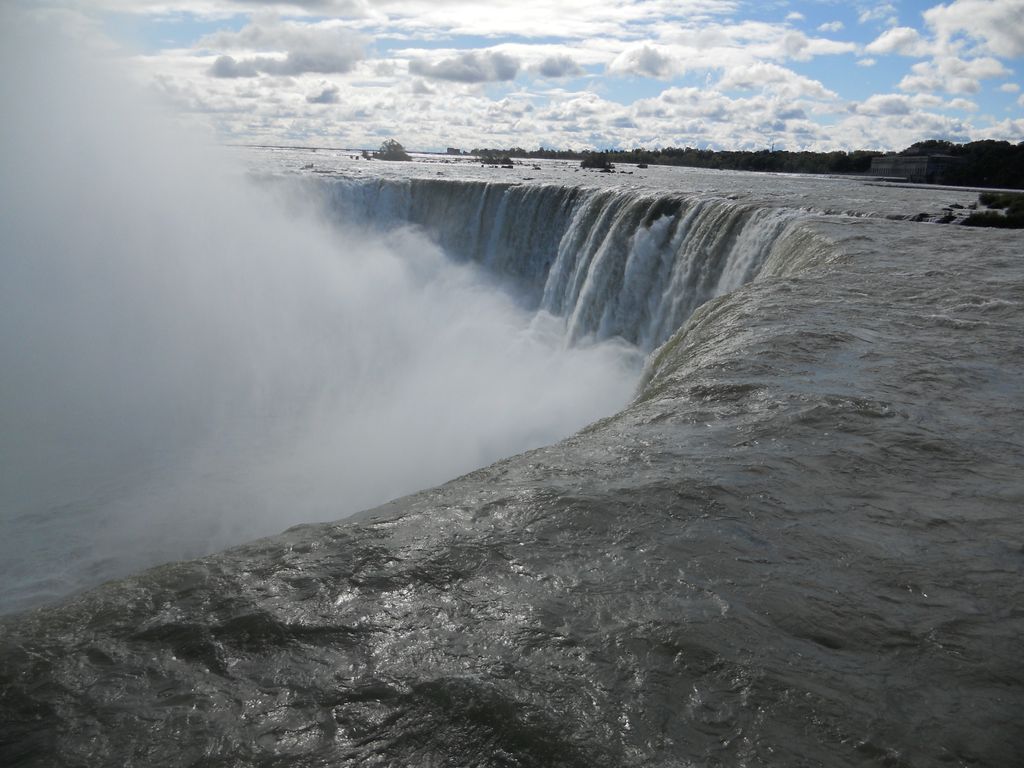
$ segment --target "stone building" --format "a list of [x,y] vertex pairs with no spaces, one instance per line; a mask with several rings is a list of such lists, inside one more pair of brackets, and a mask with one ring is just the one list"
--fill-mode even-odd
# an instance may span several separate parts
[[902,155],[890,154],[872,158],[870,173],[875,176],[900,179],[915,183],[942,183],[949,167],[963,162],[961,158],[948,155]]

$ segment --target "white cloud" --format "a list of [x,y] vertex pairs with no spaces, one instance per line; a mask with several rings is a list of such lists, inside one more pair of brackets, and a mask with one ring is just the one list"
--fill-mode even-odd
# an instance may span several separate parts
[[956,98],[949,101],[947,105],[948,108],[953,109],[971,112],[978,110],[978,106],[975,102],[962,98]]
[[943,91],[956,94],[980,92],[982,80],[1008,75],[1010,71],[999,61],[990,57],[985,57],[966,60],[953,56],[940,56],[929,62],[918,62],[911,67],[911,73],[903,78],[898,86],[901,90],[910,92],[933,91]]
[[420,38],[459,35],[494,36],[499,34],[547,38],[556,36],[577,40],[603,36],[623,37],[633,27],[667,19],[676,22],[701,23],[713,17],[733,14],[742,6],[739,0],[630,0],[614,4],[597,4],[583,0],[490,0],[485,5],[476,0],[71,0],[70,4],[86,5],[91,9],[166,19],[177,14],[187,14],[203,20],[223,20],[257,9],[272,9],[289,18],[319,19],[331,17],[346,19],[359,28],[379,30],[385,28],[393,34]]
[[412,81],[412,83],[409,90],[415,95],[422,95],[426,96],[431,95],[435,95],[437,91],[422,79],[417,78]]
[[1013,58],[1024,56],[1024,0],[954,0],[947,5],[938,5],[924,12],[925,23],[936,32],[939,41],[947,41],[960,33],[978,41],[985,51],[1000,57]]
[[856,51],[856,45],[848,42],[835,41],[822,38],[809,38],[801,31],[790,31],[783,38],[781,42],[780,51],[783,57],[801,61],[808,61],[816,56],[849,53]]
[[[847,5],[871,27],[850,31],[868,45],[832,39],[852,23],[779,17],[794,6],[775,6],[776,22],[743,17],[749,5],[733,0],[625,0],[616,4],[595,4],[590,0],[494,0],[484,6],[470,0],[301,0],[289,6],[265,0],[73,0],[127,11],[172,14],[189,8],[206,19],[231,17],[254,3],[288,15],[257,14],[242,29],[207,36],[193,47],[159,51],[134,59],[143,74],[195,121],[202,121],[234,139],[374,147],[399,124],[404,145],[416,148],[442,148],[447,145],[598,146],[712,145],[724,148],[765,147],[766,135],[788,148],[900,147],[929,136],[999,137],[993,113],[1006,107],[1018,115],[1018,89],[1000,51],[1015,51],[1016,30],[992,29],[985,12],[1021,6],[1022,0],[972,5],[966,0],[930,0],[937,7],[927,28],[902,6],[904,28],[896,24],[896,3],[861,0]],[[933,56],[894,75],[900,86],[851,105],[824,84],[841,91],[858,70],[891,55]],[[637,99],[633,76],[666,80],[685,75],[691,88],[668,88],[657,98]],[[813,66],[794,65],[828,55],[845,55],[830,66],[828,80],[817,80]],[[564,92],[571,78],[584,77],[595,93]],[[963,8],[982,7],[979,25],[967,28]],[[1020,121],[1002,121],[1012,139]],[[491,48],[477,48],[480,35],[494,42]],[[995,88],[1011,96],[988,102]],[[343,19],[329,17],[343,7],[349,9]],[[405,51],[394,48],[394,40],[407,40]],[[998,78],[982,92],[986,78]]]
[[533,68],[535,72],[544,77],[551,78],[577,77],[583,75],[584,71],[572,56],[566,55],[556,55],[546,57]]
[[880,3],[863,9],[858,16],[858,21],[862,24],[873,22],[881,22],[891,26],[898,24],[897,8],[891,3]]
[[796,11],[788,13],[785,17],[787,21],[800,21],[805,19],[804,14]]
[[910,102],[915,109],[932,109],[942,107],[945,103],[939,96],[927,93],[921,93],[910,96]]
[[[1024,119],[1008,119],[976,128],[973,137],[976,140],[983,139],[1006,140],[1013,142],[1019,142],[1024,141]],[[1023,102],[1020,106],[1024,106]]]
[[929,52],[929,47],[916,29],[905,27],[893,27],[885,31],[865,47],[866,52],[874,54],[898,54],[910,56],[926,56]]
[[313,104],[336,104],[340,102],[339,89],[336,85],[329,85],[322,89],[319,93],[311,94],[306,97],[307,102]]
[[228,55],[223,55],[218,57],[208,71],[209,76],[220,78],[233,78],[256,77],[259,73],[259,69],[254,60],[240,62]]
[[295,75],[305,73],[342,73],[350,71],[364,56],[364,41],[350,30],[335,23],[308,24],[284,21],[273,15],[258,15],[238,32],[221,32],[200,40],[200,47],[217,51],[233,50],[275,54],[240,57],[221,55],[208,72],[215,77],[249,77],[259,72],[278,75]]
[[912,111],[909,97],[899,94],[875,94],[853,107],[853,111],[858,114],[876,116],[903,115],[909,115]]
[[683,69],[674,58],[659,46],[649,45],[645,44],[628,48],[613,60],[609,66],[609,71],[616,74],[629,74],[662,79],[667,79],[678,73]]
[[430,64],[422,60],[414,60],[409,63],[409,72],[427,78],[473,84],[487,82],[497,82],[514,80],[520,69],[519,60],[507,54],[497,51],[486,51],[482,52],[468,52]]
[[418,38],[462,35],[491,37],[512,35],[529,38],[560,38],[580,41],[595,38],[636,39],[638,28],[662,21],[691,24],[703,22],[710,18],[734,13],[740,5],[737,0],[636,0],[612,4],[594,3],[587,0],[565,0],[555,3],[548,0],[490,0],[485,5],[476,0],[387,0],[383,2],[366,2],[361,3],[366,7],[364,23],[368,29],[385,27],[392,33],[397,32]]
[[[790,98],[768,93],[761,93],[732,99],[712,88],[674,87],[665,90],[655,98],[638,100],[631,110],[639,133],[663,137],[655,143],[666,144],[755,149],[765,149],[773,139],[781,146],[802,147],[812,145],[836,147],[829,132],[808,118],[807,110]],[[653,144],[639,139],[636,144]]]
[[223,55],[218,57],[208,71],[209,76],[220,78],[254,77],[261,73],[273,75],[287,76],[308,73],[342,73],[350,71],[355,64],[355,60],[333,55],[321,56],[310,53],[289,53],[283,58],[261,56],[238,60],[229,55]]
[[739,90],[746,91],[763,89],[793,98],[800,97],[822,99],[836,98],[836,94],[826,88],[818,81],[805,77],[779,65],[761,62],[755,64],[729,68],[716,86],[723,91]]
[[360,0],[88,0],[88,4],[98,9],[122,13],[147,13],[163,19],[174,13],[184,13],[202,19],[226,19],[253,8],[272,8],[293,16],[316,16],[341,15],[348,16],[361,15],[366,12],[366,3]]

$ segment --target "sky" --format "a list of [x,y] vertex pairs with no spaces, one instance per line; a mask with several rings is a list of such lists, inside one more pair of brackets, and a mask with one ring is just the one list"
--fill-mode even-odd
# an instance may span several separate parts
[[390,137],[412,150],[489,147],[592,149],[680,146],[720,149],[895,150],[924,139],[1024,141],[1024,0],[952,0],[946,3],[815,0],[788,2],[729,0],[565,0],[556,3],[533,0],[87,0],[24,0],[23,5],[54,28],[90,40],[168,104],[178,117],[232,143],[374,148]]

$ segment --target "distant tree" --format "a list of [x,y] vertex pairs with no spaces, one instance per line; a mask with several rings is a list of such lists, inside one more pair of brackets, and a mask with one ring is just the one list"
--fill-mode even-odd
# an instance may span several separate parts
[[961,185],[1020,189],[1024,188],[1024,142],[1014,145],[1008,142],[986,139],[957,146],[955,154],[963,158],[963,162],[948,172],[946,182]]
[[931,139],[917,142],[902,151],[898,154],[905,155],[923,155],[946,154],[962,154],[962,146],[946,140]]
[[[581,167],[612,171],[615,163],[663,165],[735,170],[752,170],[765,172],[855,174],[869,173],[872,159],[884,153],[874,150],[817,152],[807,151],[729,150],[719,151],[687,147],[634,148],[630,150],[612,149],[604,151],[540,148],[534,150],[489,148],[474,148],[471,153],[486,164],[509,164],[511,158],[545,158],[582,161]],[[964,144],[957,144],[944,140],[930,139],[913,144],[898,155],[952,155],[956,160],[948,165],[943,176],[943,183],[958,185],[1021,189],[1024,185],[1024,141],[1014,145],[1008,142],[988,139]]]
[[408,161],[412,159],[407,153],[401,143],[393,139],[387,139],[382,144],[378,152],[374,155],[377,159],[393,161]]

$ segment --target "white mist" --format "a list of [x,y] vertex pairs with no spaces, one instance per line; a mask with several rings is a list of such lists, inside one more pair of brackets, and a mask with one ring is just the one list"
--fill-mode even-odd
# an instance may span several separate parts
[[636,351],[613,343],[566,350],[561,320],[529,316],[468,266],[455,265],[419,234],[402,230],[384,238],[347,232],[251,186],[223,155],[184,137],[104,65],[52,44],[7,13],[0,36],[0,97],[9,110],[0,128],[0,611],[25,606],[161,561],[204,553],[304,522],[342,517],[530,447],[549,443],[622,406],[632,393],[640,365]]

